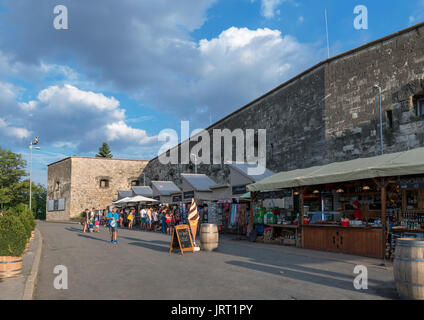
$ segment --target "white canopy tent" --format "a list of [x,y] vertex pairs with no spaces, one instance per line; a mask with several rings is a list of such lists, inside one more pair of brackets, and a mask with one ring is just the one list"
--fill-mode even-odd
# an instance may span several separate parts
[[135,196],[133,197],[127,197],[117,201],[113,202],[113,204],[134,203],[143,202],[158,202],[157,200],[150,198],[142,196]]

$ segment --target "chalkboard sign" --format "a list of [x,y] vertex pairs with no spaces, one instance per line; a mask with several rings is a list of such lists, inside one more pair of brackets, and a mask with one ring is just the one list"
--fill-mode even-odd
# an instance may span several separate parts
[[182,200],[182,195],[176,195],[178,196],[173,196],[173,202],[181,202]]
[[246,185],[242,185],[238,186],[233,186],[232,189],[232,194],[235,195],[245,194],[247,192]]
[[261,192],[257,194],[256,199],[260,200],[271,199],[280,199],[288,197],[292,197],[292,191],[290,190],[285,189],[283,190],[274,191],[268,192]]
[[399,184],[401,189],[423,189],[424,187],[424,177],[422,176],[415,176],[411,177],[404,177],[400,178],[400,182]]
[[171,240],[171,245],[169,253],[170,253],[174,250],[180,249],[182,255],[185,251],[190,251],[194,252],[194,248],[190,231],[190,229],[189,225],[178,225],[174,227]]
[[194,191],[187,191],[189,192],[184,192],[184,199],[189,199],[194,198]]

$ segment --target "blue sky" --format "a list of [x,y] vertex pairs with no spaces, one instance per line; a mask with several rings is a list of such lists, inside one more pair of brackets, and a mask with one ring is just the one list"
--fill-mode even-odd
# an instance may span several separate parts
[[[109,142],[115,158],[149,159],[156,156],[161,144],[157,139],[159,132],[166,128],[179,130],[181,120],[190,120],[191,129],[203,128],[216,121],[297,74],[326,58],[326,47],[324,9],[327,9],[331,55],[335,55],[424,21],[424,0],[399,1],[301,0],[127,0],[120,1],[105,0],[0,0],[0,146],[21,153],[28,159],[28,144],[33,136],[39,136],[41,150],[34,153],[34,174],[36,182],[46,183],[47,164],[71,155],[93,156],[103,141]],[[53,8],[58,4],[68,7],[69,30],[57,30],[53,28]],[[368,7],[368,30],[356,30],[352,24],[355,18],[354,9],[358,4]]]

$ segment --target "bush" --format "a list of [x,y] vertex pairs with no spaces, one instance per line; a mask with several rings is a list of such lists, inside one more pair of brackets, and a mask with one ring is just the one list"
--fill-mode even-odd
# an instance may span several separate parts
[[27,241],[25,228],[21,220],[18,216],[5,215],[0,217],[0,256],[9,256],[18,257],[22,256],[26,246]]
[[19,218],[24,226],[26,234],[28,240],[31,236],[32,231],[36,228],[35,227],[36,223],[32,212],[27,209],[24,205],[20,205],[15,208],[13,208],[9,209],[6,213],[7,216],[15,216]]

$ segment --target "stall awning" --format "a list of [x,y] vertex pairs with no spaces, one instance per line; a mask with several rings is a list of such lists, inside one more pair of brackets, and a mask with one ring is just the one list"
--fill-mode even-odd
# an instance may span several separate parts
[[281,172],[258,182],[247,186],[247,190],[252,191],[275,190],[279,189],[342,182],[382,177],[422,174],[424,173],[424,148],[419,148],[407,151],[368,158],[362,158],[349,161],[332,163],[331,164],[285,172]]

